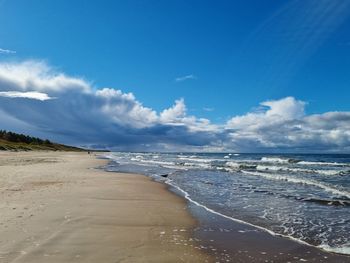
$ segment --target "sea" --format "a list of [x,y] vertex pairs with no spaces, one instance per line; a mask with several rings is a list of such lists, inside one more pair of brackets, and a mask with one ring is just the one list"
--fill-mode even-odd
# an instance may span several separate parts
[[112,152],[105,155],[112,162],[105,168],[109,171],[126,172],[143,174],[169,185],[194,205],[205,208],[209,212],[245,224],[264,230],[273,235],[283,236],[299,242],[317,247],[327,251],[350,255],[350,155],[336,154],[264,154],[230,153],[145,153]]

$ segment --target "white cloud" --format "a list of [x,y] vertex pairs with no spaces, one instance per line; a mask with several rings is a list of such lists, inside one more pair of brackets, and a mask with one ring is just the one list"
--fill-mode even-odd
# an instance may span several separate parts
[[160,120],[164,123],[179,123],[185,117],[186,113],[186,105],[185,107],[184,99],[178,99],[180,100],[176,100],[174,105],[171,107],[162,111],[160,114]]
[[191,74],[189,75],[183,76],[175,78],[175,81],[178,82],[182,82],[188,80],[192,80],[190,79],[194,80],[192,79],[197,79],[197,77],[195,75]]
[[26,92],[8,91],[3,91],[5,92],[0,92],[0,96],[2,97],[15,98],[22,98],[33,99],[43,101],[52,99],[54,98],[49,97],[47,94],[39,92]]
[[144,127],[148,127],[157,123],[158,119],[157,113],[151,109],[143,106],[140,102],[138,102],[132,93],[122,93],[122,91],[108,88],[104,88],[104,89],[96,91],[96,97],[103,99],[103,103],[101,106],[101,111],[117,123],[131,126],[140,128]]
[[16,52],[16,51],[5,49],[0,48],[0,54],[15,54]]
[[[44,62],[40,61],[26,61],[19,63],[0,63],[0,111],[4,114],[0,115],[0,121],[4,120],[2,128],[18,130],[18,126],[13,126],[7,121],[9,118],[19,120],[15,123],[30,124],[31,129],[27,133],[38,134],[47,133],[51,139],[56,139],[65,142],[100,144],[129,148],[141,147],[146,144],[169,145],[173,144],[182,145],[199,145],[210,144],[208,137],[203,135],[208,131],[209,121],[204,119],[198,119],[193,116],[187,116],[185,103],[183,99],[177,100],[173,106],[159,113],[148,107],[143,106],[141,102],[137,100],[133,94],[110,88],[105,88],[97,90],[88,82],[83,79],[69,76],[55,70]],[[44,104],[40,102],[34,103],[34,100],[47,100]],[[32,100],[21,100],[17,98],[31,98]],[[10,96],[11,100],[3,98]],[[53,97],[56,100],[48,100]]]
[[226,128],[229,129],[229,136],[233,145],[242,149],[282,149],[295,152],[302,151],[326,150],[327,151],[350,151],[350,112],[331,112],[315,115],[305,115],[304,110],[306,103],[302,101],[299,101],[292,97],[288,97],[278,100],[264,102],[260,105],[268,107],[267,109],[249,113],[242,116],[237,116],[228,121]]
[[261,105],[264,106],[269,107],[265,114],[269,117],[277,117],[285,119],[296,119],[300,118],[304,116],[304,108],[306,103],[302,101],[296,100],[295,98],[291,97],[287,97],[282,99],[262,102]]
[[297,100],[292,97],[288,97],[278,100],[265,101],[259,104],[265,108],[260,108],[260,110],[256,112],[252,112],[242,116],[237,116],[228,121],[228,126],[237,129],[241,129],[243,128],[251,130],[252,129],[256,129],[262,126],[269,125],[273,123],[279,123],[288,120],[301,118],[304,114],[305,102]]
[[0,121],[2,128],[39,136],[66,143],[114,147],[119,150],[214,150],[254,151],[335,152],[350,152],[350,112],[329,112],[321,114],[307,115],[304,110],[307,103],[290,97],[262,102],[258,109],[240,116],[235,116],[223,125],[212,124],[208,119],[188,115],[184,99],[176,100],[172,106],[159,112],[145,106],[131,93],[124,93],[120,90],[109,88],[97,89],[92,87],[90,83],[81,78],[69,76],[58,71],[41,61],[26,61],[19,63],[0,63]]
[[164,124],[175,125],[181,125],[187,127],[189,131],[193,132],[202,131],[212,132],[218,130],[218,126],[211,124],[209,120],[204,118],[198,118],[194,116],[187,116],[187,110],[184,99],[182,98],[175,101],[175,104],[171,107],[162,111],[160,114],[159,119],[160,123]]
[[0,63],[0,90],[5,90],[9,88],[18,91],[30,91],[53,92],[62,92],[65,90],[74,90],[86,92],[90,92],[91,90],[90,84],[81,78],[69,77],[62,73],[58,72],[44,62],[42,61],[29,60],[19,63],[10,62],[8,63]]

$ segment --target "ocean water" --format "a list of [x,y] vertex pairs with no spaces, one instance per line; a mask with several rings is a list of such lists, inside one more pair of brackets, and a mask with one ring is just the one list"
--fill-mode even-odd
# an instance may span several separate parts
[[170,185],[194,204],[203,207],[211,212],[233,220],[255,226],[274,235],[281,235],[328,251],[350,255],[350,155],[287,155],[265,154],[211,153],[122,153],[116,152],[107,154],[106,157],[112,160],[106,169],[112,171],[141,173]]

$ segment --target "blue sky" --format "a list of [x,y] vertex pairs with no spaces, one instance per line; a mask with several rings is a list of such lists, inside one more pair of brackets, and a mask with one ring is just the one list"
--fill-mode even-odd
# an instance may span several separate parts
[[[338,111],[347,113],[349,109],[350,86],[350,35],[349,30],[350,2],[340,0],[246,1],[76,1],[2,0],[0,4],[0,62],[6,70],[8,64],[27,70],[31,67],[45,72],[30,73],[31,77],[49,79],[60,74],[86,82],[93,91],[109,88],[120,90],[125,94],[131,92],[138,103],[160,114],[173,105],[176,100],[184,99],[186,115],[197,119],[206,118],[217,130],[205,131],[216,138],[220,129],[220,143],[224,144],[232,134],[227,136],[228,125],[234,117],[260,113],[270,107],[264,102],[277,101],[292,97],[297,106],[299,101],[305,102],[302,107],[304,116],[308,117],[312,115]],[[63,141],[74,141],[51,132],[44,131],[41,125],[35,125],[29,131]],[[40,91],[52,97],[48,90],[28,85],[21,86],[22,91],[31,92]],[[3,96],[3,115],[10,115],[4,104],[16,105],[16,99]],[[284,149],[284,145],[266,143],[266,139],[254,138],[271,147]],[[243,146],[237,142],[232,149],[250,149],[254,143]],[[26,131],[27,127],[7,124],[8,128]],[[211,138],[198,145],[215,145],[221,149]],[[14,91],[6,86],[7,79],[0,88],[2,92]],[[348,142],[346,136],[338,150],[343,152]],[[173,140],[163,139],[160,144],[174,144]],[[10,74],[16,83],[16,76],[4,70],[3,75]],[[166,125],[179,127],[179,122],[175,125],[167,120]],[[34,122],[29,115],[23,122]],[[159,119],[156,125],[165,125]],[[189,123],[181,122],[186,128]],[[92,139],[85,143],[94,143]],[[327,145],[326,149],[335,148]],[[142,142],[147,144],[147,138]]]

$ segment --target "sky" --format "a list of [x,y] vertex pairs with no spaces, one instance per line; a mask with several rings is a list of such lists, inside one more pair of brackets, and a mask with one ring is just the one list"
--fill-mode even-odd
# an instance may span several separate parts
[[350,152],[350,75],[347,71],[350,67],[350,1],[336,0],[301,0],[279,1],[270,0],[224,1],[151,1],[98,1],[0,0],[0,128],[47,138],[59,142],[91,147],[136,151],[223,151],[246,152]]

